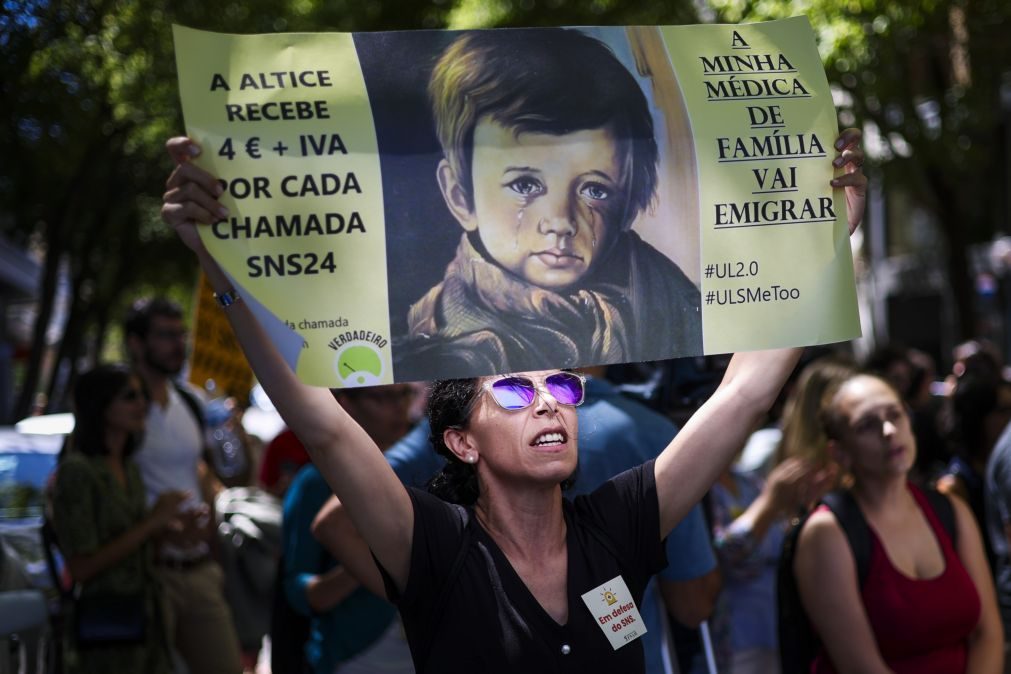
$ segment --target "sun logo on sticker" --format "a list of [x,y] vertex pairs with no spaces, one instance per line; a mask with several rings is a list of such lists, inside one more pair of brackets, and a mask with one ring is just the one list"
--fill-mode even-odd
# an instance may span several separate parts
[[603,598],[608,606],[615,604],[618,600],[615,594],[610,590],[605,590],[603,593]]

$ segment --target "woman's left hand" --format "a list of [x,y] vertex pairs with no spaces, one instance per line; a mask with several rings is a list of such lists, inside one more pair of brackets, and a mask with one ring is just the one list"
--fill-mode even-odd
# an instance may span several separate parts
[[228,217],[229,213],[217,199],[222,195],[223,189],[214,176],[194,164],[190,161],[201,154],[201,148],[187,137],[173,137],[166,142],[166,148],[175,163],[175,168],[167,180],[161,211],[162,220],[174,229],[182,242],[199,256],[206,255],[206,249],[197,231],[198,224],[210,225],[219,220]]
[[861,222],[863,217],[866,201],[866,189],[868,181],[862,170],[864,155],[861,144],[862,138],[862,132],[858,129],[850,128],[842,131],[834,144],[839,155],[833,160],[833,167],[845,169],[844,173],[834,178],[830,183],[835,187],[843,187],[845,191],[848,221],[850,234],[854,232]]

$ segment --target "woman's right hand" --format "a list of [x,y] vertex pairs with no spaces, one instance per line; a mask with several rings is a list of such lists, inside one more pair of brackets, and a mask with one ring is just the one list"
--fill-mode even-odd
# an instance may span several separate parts
[[767,478],[766,486],[775,509],[781,515],[790,515],[801,505],[806,479],[813,469],[810,463],[797,457],[791,457],[774,467]]
[[173,137],[166,142],[166,148],[176,165],[167,181],[161,211],[162,221],[173,227],[185,245],[198,254],[204,254],[206,250],[197,230],[197,224],[211,224],[227,217],[230,212],[217,200],[223,192],[221,185],[214,176],[193,164],[190,160],[200,155],[201,148],[187,137]]
[[772,470],[766,483],[774,505],[780,515],[791,516],[799,510],[808,508],[813,502],[817,502],[834,485],[837,475],[837,471],[834,465],[819,466],[800,457],[792,457],[785,460]]
[[190,493],[185,491],[169,491],[161,493],[152,508],[149,518],[157,533],[165,529],[178,517],[180,505],[190,498]]

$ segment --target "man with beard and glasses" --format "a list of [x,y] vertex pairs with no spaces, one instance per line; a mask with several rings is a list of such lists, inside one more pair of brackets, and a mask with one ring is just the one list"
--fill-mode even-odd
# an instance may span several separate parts
[[211,512],[213,493],[209,468],[204,461],[203,404],[199,397],[175,381],[185,365],[187,332],[180,307],[172,301],[162,298],[136,300],[128,313],[124,327],[125,344],[136,372],[142,377],[150,399],[145,436],[134,458],[140,470],[149,505],[166,491],[186,491],[192,496],[181,505],[180,526],[163,537],[156,553],[156,561],[163,584],[166,633],[191,674],[228,674],[241,672],[240,649],[230,609],[224,597],[222,569],[210,554],[214,519]]

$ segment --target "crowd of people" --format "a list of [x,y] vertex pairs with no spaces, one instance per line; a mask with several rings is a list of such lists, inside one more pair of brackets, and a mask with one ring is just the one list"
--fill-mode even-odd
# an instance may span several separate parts
[[[785,561],[812,629],[814,647],[807,671],[1001,671],[1011,592],[1008,550],[1011,527],[1011,404],[1003,362],[990,346],[972,342],[957,349],[951,373],[940,382],[923,353],[884,348],[859,367],[841,351],[817,356],[794,371],[797,351],[734,358],[719,389],[680,433],[667,415],[619,392],[603,368],[436,382],[428,392],[428,419],[411,419],[418,387],[406,385],[329,392],[301,385],[270,360],[270,346],[258,335],[250,346],[262,377],[299,404],[283,412],[292,424],[266,447],[259,472],[262,489],[284,503],[271,638],[277,672],[474,671],[501,661],[532,671],[590,670],[602,659],[647,672],[701,671],[713,663],[671,646],[671,623],[692,629],[708,619],[717,672],[769,672],[781,667],[777,598],[791,528],[796,542]],[[74,389],[76,424],[53,483],[51,516],[75,591],[64,634],[66,671],[238,672],[250,667],[258,645],[241,644],[215,549],[215,494],[223,488],[212,471],[200,393],[177,381],[185,362],[185,326],[180,308],[163,298],[136,302],[123,325],[130,365],[102,365],[80,377]],[[597,615],[571,602],[578,588],[633,600],[637,648],[622,651],[595,637]],[[853,523],[830,496],[844,493],[866,541],[858,544]],[[479,637],[460,645],[454,627],[478,625]]]
[[[938,378],[923,354],[891,346],[858,365],[844,350],[815,354],[795,370],[769,415],[733,437],[726,456],[736,455],[693,500],[659,549],[627,537],[618,544],[655,560],[627,586],[645,628],[635,671],[708,671],[704,650],[672,643],[671,626],[709,626],[717,672],[791,671],[780,660],[777,587],[785,541],[795,529],[789,566],[816,640],[809,671],[1001,671],[1011,599],[1011,432],[1004,362],[988,344],[972,343],[960,347],[950,374]],[[601,555],[622,557],[596,538],[609,519],[587,497],[617,474],[650,491],[638,466],[654,464],[679,432],[668,416],[608,382],[607,369],[495,378],[479,392],[458,381],[435,385],[428,418],[412,419],[415,399],[428,392],[410,384],[339,392],[331,397],[357,426],[420,510],[433,509],[412,531],[427,536],[424,559],[412,552],[403,587],[380,562],[363,524],[334,496],[313,454],[286,428],[260,456],[260,486],[284,507],[272,636],[274,672],[416,672],[456,657],[464,670],[479,666],[487,654],[555,671],[560,660],[589,663],[573,654],[596,625],[564,612],[573,606],[540,584],[545,561],[523,574],[525,559],[488,532],[503,506],[481,504],[486,483],[474,464],[482,461],[511,477],[522,458],[508,452],[503,461],[485,443],[500,433],[464,438],[475,399],[519,406],[554,423],[545,433],[576,433],[575,452],[550,478],[565,473],[564,546],[583,545],[590,574]],[[51,518],[77,592],[64,628],[64,664],[67,671],[238,672],[252,667],[246,644],[240,644],[214,549],[214,480],[201,423],[185,398],[202,399],[172,379],[183,369],[185,328],[179,307],[160,299],[138,301],[127,320],[131,365],[102,365],[80,377],[75,387],[76,424],[53,483]],[[495,623],[467,649],[438,636],[461,610]],[[859,548],[828,493],[848,495],[864,522],[865,548]],[[634,498],[623,487],[608,494],[608,512]],[[661,524],[621,519],[629,536]],[[422,566],[426,586],[413,588],[407,581]],[[926,459],[916,451],[921,443],[941,448]],[[604,581],[634,578],[608,569]],[[539,627],[536,635],[522,632],[527,620]],[[574,421],[555,417],[572,406]],[[478,587],[497,588],[482,600]],[[448,438],[434,452],[431,438]],[[371,501],[386,503],[372,488]]]
[[[958,349],[951,374],[940,384],[924,354],[898,348],[883,350],[860,367],[840,352],[801,362],[800,348],[735,354],[717,387],[679,429],[671,420],[685,410],[654,409],[619,392],[604,369],[521,372],[432,382],[425,390],[427,418],[410,418],[418,388],[404,384],[333,392],[300,382],[203,244],[196,229],[221,217],[220,183],[190,161],[201,149],[187,138],[167,143],[175,163],[161,215],[193,252],[218,295],[243,352],[289,428],[267,446],[259,476],[281,514],[279,543],[270,567],[274,590],[270,636],[273,671],[290,672],[699,672],[1002,672],[1011,605],[1011,395],[1000,356],[979,343]],[[103,365],[80,377],[75,389],[76,428],[62,455],[52,492],[51,518],[75,589],[64,628],[66,671],[237,672],[253,667],[259,645],[241,626],[243,614],[228,597],[216,506],[223,486],[210,454],[201,394],[178,381],[184,367],[186,334],[182,313],[172,302],[156,299],[136,302],[123,325],[129,366]],[[845,190],[851,233],[861,220],[865,191],[859,131],[846,130],[837,139],[833,186]],[[543,218],[557,242],[582,235],[594,256],[629,235],[605,208],[585,220]],[[486,235],[467,189],[446,175],[466,241]],[[476,116],[470,124],[518,139],[526,132],[565,138],[572,130],[523,130],[515,120]],[[614,120],[606,115],[588,124],[617,167],[621,147],[610,137]],[[636,188],[620,170],[612,186],[587,188],[595,201]],[[672,635],[701,626],[703,648]],[[519,241],[524,211],[509,229]],[[649,335],[662,343],[677,326]],[[810,635],[801,646],[785,633]]]
[[[170,671],[182,661],[190,672],[241,671],[242,665],[233,619],[222,597],[222,570],[214,560],[212,528],[215,482],[201,425],[199,393],[172,379],[183,369],[185,334],[180,307],[164,299],[138,301],[130,311],[127,334],[134,360],[131,365],[103,365],[81,376],[75,387],[76,429],[64,451],[52,490],[52,517],[72,581],[80,588],[66,625],[64,663],[67,671]],[[284,524],[277,585],[281,599],[272,633],[275,671],[414,672],[401,624],[381,585],[353,577],[354,559],[341,564],[323,548],[341,538],[341,524],[313,523],[313,518],[340,518],[339,503],[324,504],[330,491],[298,438],[287,428],[265,447],[259,472],[262,489],[283,501]],[[585,399],[580,407],[580,469],[572,484],[573,493],[588,493],[615,474],[656,457],[677,433],[672,421],[621,394],[603,378],[602,368],[577,380]],[[695,506],[673,530],[665,545],[672,562],[649,583],[648,594],[639,604],[645,630],[647,672],[670,668],[665,626],[668,616],[694,627],[710,613],[717,589],[715,562],[701,508]],[[412,428],[410,410],[417,387],[397,386],[336,392],[335,399],[383,451],[403,482],[420,489],[436,474],[448,475],[445,460],[430,449],[431,430],[425,419]],[[119,611],[124,624],[141,617],[139,632],[94,640],[81,631],[85,625],[75,614],[92,606],[91,596],[107,598],[102,621]],[[193,648],[190,625],[205,633],[216,629],[215,647]],[[160,464],[145,467],[143,451],[152,452]],[[157,447],[158,437],[173,435],[171,448]],[[172,603],[177,600],[188,612],[182,621]],[[366,548],[363,564],[374,567]],[[139,599],[138,609],[131,612],[130,600]],[[303,618],[303,632],[294,627]]]

